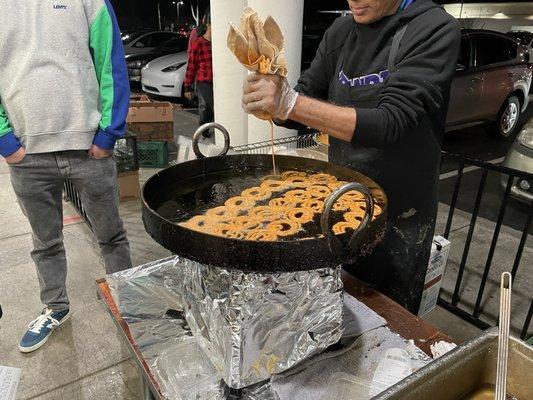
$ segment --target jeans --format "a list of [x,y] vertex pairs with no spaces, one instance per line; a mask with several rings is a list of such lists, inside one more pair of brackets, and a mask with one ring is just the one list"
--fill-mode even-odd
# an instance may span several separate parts
[[197,85],[199,108],[199,124],[200,126],[206,123],[214,121],[214,110],[213,87],[212,83],[199,82]]
[[42,303],[55,311],[63,310],[69,308],[66,286],[67,264],[62,232],[63,228],[62,192],[65,179],[71,180],[79,193],[103,257],[107,273],[112,273],[132,267],[129,245],[118,209],[117,173],[114,158],[98,160],[91,158],[86,151],[64,151],[52,153],[29,154],[19,163],[9,165],[12,185],[23,213],[28,219],[32,229],[33,249],[31,256],[37,268]]

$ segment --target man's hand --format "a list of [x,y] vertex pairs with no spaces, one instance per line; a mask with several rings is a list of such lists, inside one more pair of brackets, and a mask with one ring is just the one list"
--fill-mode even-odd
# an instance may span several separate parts
[[187,91],[184,93],[184,97],[189,101],[192,101],[193,99],[193,92],[191,91]]
[[101,159],[108,158],[111,156],[112,152],[101,148],[96,145],[93,144],[91,148],[88,153],[91,158],[97,159]]
[[264,119],[265,115],[269,115],[272,119],[287,120],[295,104],[298,97],[298,93],[292,89],[286,79],[278,75],[266,75],[254,74],[248,76],[244,83],[242,104],[245,111],[258,117]]
[[26,155],[26,150],[22,147],[21,146],[18,150],[9,156],[5,158],[6,162],[9,164],[16,164],[22,161]]

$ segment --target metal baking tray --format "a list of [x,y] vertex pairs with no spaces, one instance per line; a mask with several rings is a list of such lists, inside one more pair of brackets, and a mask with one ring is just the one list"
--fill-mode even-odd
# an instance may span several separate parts
[[[491,328],[476,338],[434,361],[374,398],[381,400],[387,399],[408,400],[459,400],[481,388],[494,385],[496,377],[497,347],[498,328]],[[516,338],[510,337],[509,349],[507,391],[519,400],[528,400],[533,399],[533,347]]]

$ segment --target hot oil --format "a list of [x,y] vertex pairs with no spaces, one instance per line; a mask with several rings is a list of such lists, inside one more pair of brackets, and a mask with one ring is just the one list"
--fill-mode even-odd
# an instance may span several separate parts
[[244,189],[260,185],[261,179],[265,174],[265,170],[261,169],[243,169],[241,170],[223,171],[211,173],[207,175],[193,178],[179,182],[173,190],[166,191],[165,198],[161,199],[160,204],[156,211],[161,216],[173,222],[182,222],[194,216],[203,214],[209,209],[223,205],[231,197],[239,196]]
[[[160,199],[156,212],[161,216],[175,223],[183,222],[195,216],[204,214],[208,210],[223,205],[228,199],[238,196],[246,189],[259,186],[266,176],[270,176],[268,169],[244,168],[237,170],[216,172],[182,181],[176,184],[173,190],[167,189],[163,192],[165,197]],[[297,234],[284,238],[279,240],[290,240],[319,237],[322,233],[320,222],[321,214],[315,214],[313,221],[302,225],[302,229]],[[274,192],[268,200],[256,202],[256,206],[267,205],[271,199],[284,196],[285,191]],[[338,222],[343,220],[343,213],[333,212],[331,226]],[[309,173],[322,172],[320,171],[305,171]]]
[[[494,400],[495,396],[495,387],[492,385],[486,385],[477,389],[461,399],[462,400]],[[507,393],[506,400],[520,400],[515,397]]]

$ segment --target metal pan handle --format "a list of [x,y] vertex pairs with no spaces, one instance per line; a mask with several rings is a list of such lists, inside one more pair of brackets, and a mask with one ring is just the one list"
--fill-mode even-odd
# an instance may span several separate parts
[[[340,187],[329,196],[326,201],[324,206],[324,210],[321,216],[321,228],[324,235],[327,238],[330,249],[332,253],[342,253],[349,250],[355,250],[363,231],[365,230],[370,221],[374,213],[374,202],[371,194],[368,188],[360,183],[352,182]],[[353,233],[345,249],[343,245],[339,238],[334,234],[331,228],[331,215],[333,211],[333,206],[343,195],[353,190],[355,190],[363,194],[365,198],[366,208],[365,216],[359,226]]]
[[218,156],[223,156],[227,154],[229,150],[230,146],[230,136],[228,132],[225,127],[224,128],[221,124],[214,122],[204,124],[197,129],[193,136],[192,143],[194,152],[197,158],[206,158],[206,156],[202,154],[199,148],[199,140],[202,134],[206,131],[213,128],[218,130],[223,133],[224,139],[224,148]]

